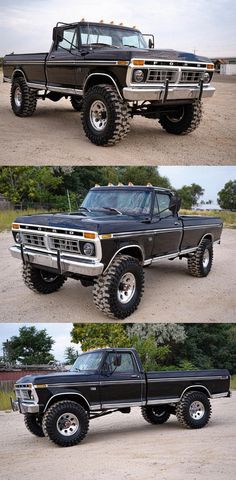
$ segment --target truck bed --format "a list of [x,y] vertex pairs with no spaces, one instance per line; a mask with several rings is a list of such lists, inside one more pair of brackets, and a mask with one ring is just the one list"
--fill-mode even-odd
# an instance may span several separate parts
[[46,75],[45,71],[46,65],[47,51],[42,53],[15,54],[6,55],[3,61],[3,70],[5,79],[11,79],[13,72],[18,68],[24,72],[25,77],[28,82],[33,83],[42,83],[46,84]]

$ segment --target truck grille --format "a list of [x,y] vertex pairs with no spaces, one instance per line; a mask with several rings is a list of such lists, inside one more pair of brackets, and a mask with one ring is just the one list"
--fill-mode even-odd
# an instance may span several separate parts
[[195,71],[183,71],[181,75],[180,83],[199,83],[202,78],[203,72]]
[[29,393],[30,391],[26,389],[20,389],[16,388],[15,390],[16,396],[16,398],[20,398],[22,400],[30,400],[30,396]]
[[177,81],[177,77],[179,72],[175,70],[166,70],[168,71],[161,69],[162,70],[154,69],[150,69],[148,72],[147,82],[158,82],[165,83],[167,79],[168,80],[171,82],[175,83]]
[[44,235],[37,234],[31,233],[24,233],[26,232],[22,233],[23,239],[23,243],[27,245],[42,247],[45,247],[45,244]]
[[50,249],[52,250],[56,250],[65,251],[73,253],[81,253],[80,250],[79,245],[79,241],[74,239],[70,239],[57,237],[50,237],[52,236],[48,237]]

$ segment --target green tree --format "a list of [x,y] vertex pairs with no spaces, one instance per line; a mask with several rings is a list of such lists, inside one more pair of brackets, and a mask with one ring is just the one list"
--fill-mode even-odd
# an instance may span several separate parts
[[78,351],[73,347],[70,346],[65,349],[65,353],[64,356],[67,363],[71,365],[75,362],[78,356]]
[[90,349],[109,347],[127,347],[131,346],[131,343],[124,326],[117,323],[112,324],[102,323],[89,323],[87,324],[74,324],[71,334],[73,344],[74,343],[80,343],[82,351],[86,351]]
[[180,189],[176,190],[177,195],[181,198],[181,207],[186,209],[190,209],[194,206],[196,206],[199,201],[200,197],[204,194],[204,189],[199,185],[194,183],[189,186],[185,185]]
[[232,210],[236,210],[236,180],[231,180],[224,185],[223,189],[219,192],[218,193],[218,202],[219,206],[223,209]]
[[11,337],[11,338],[3,343],[3,347],[5,360],[10,363],[14,363],[19,362],[24,365],[37,364],[47,364],[49,361],[54,360],[54,356],[50,352],[55,341],[47,334],[46,329],[41,330],[37,330],[35,326],[28,327],[24,326],[19,329],[19,334]]

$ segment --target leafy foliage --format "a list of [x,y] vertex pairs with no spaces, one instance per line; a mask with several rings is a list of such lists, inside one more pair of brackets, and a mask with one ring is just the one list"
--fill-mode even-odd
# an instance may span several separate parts
[[102,323],[90,323],[86,324],[74,324],[71,334],[73,343],[81,343],[81,347],[82,351],[86,351],[90,349],[109,347],[130,347],[131,343],[129,338],[126,333],[124,326],[117,323],[112,324]]
[[67,363],[70,365],[74,364],[78,356],[78,351],[73,347],[70,346],[65,349],[65,354],[64,354],[66,362]]
[[236,210],[236,180],[232,181],[230,181],[225,184],[223,188],[218,194],[218,202],[221,208],[224,209],[232,210]]
[[194,183],[189,186],[185,185],[180,189],[176,190],[176,192],[181,199],[181,207],[184,208],[189,209],[196,205],[199,201],[200,197],[204,194],[204,189],[199,185]]
[[54,356],[50,352],[54,343],[55,343],[53,339],[47,333],[45,329],[41,330],[37,330],[35,326],[26,327],[24,326],[19,329],[19,334],[11,337],[11,338],[3,343],[4,356],[5,360],[10,363],[14,363],[18,362],[24,365],[37,364],[47,364],[49,361],[54,360]]

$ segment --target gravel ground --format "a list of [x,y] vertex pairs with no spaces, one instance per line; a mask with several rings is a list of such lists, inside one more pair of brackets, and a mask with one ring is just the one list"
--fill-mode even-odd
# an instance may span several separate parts
[[[236,230],[226,229],[223,232],[221,245],[215,245],[214,252],[214,261],[212,270],[208,277],[200,279],[188,275],[186,261],[178,261],[162,260],[149,268],[145,269],[146,279],[144,297],[137,311],[126,320],[136,322],[234,322],[236,317],[236,299],[235,295],[236,279]],[[3,232],[0,238],[0,260],[1,264],[0,277],[0,288],[1,322],[98,322],[113,321],[95,309],[92,297],[92,287],[86,288],[82,287],[79,282],[69,279],[60,291],[49,295],[39,295],[29,290],[24,284],[21,277],[21,262],[11,257],[8,248],[13,242],[11,232]]]
[[41,480],[43,474],[47,478],[80,478],[84,480],[141,480],[145,479],[150,480],[181,480],[186,477],[190,480],[230,480],[235,478],[236,464],[235,454],[236,442],[236,421],[235,417],[236,401],[236,395],[229,399],[219,399],[212,401],[213,407],[212,419],[208,426],[200,430],[188,430],[181,427],[173,415],[165,425],[153,426],[146,423],[142,418],[138,408],[132,410],[130,414],[123,417],[121,413],[115,413],[109,416],[91,421],[89,434],[80,445],[64,449],[56,446],[47,439],[33,436],[25,428],[22,416],[18,413],[10,413],[0,412],[1,431],[0,450],[1,478],[5,480],[14,480],[18,478]]
[[160,126],[156,120],[151,120],[136,117],[132,122],[131,133],[123,142],[111,148],[96,147],[87,140],[82,129],[79,113],[73,111],[69,101],[64,99],[57,103],[49,101],[39,101],[37,110],[33,117],[20,119],[11,112],[9,101],[10,87],[8,83],[0,83],[0,142],[1,146],[0,159],[0,165],[60,165],[77,165],[81,164],[92,165],[128,165],[132,164],[141,165],[146,164],[159,165],[193,165],[202,164],[207,165],[234,164],[236,156],[236,141],[235,137],[236,123],[236,83],[233,78],[222,79],[217,75],[215,83],[217,90],[213,98],[204,100],[204,118],[199,128],[193,133],[187,136],[176,136],[167,134]]

